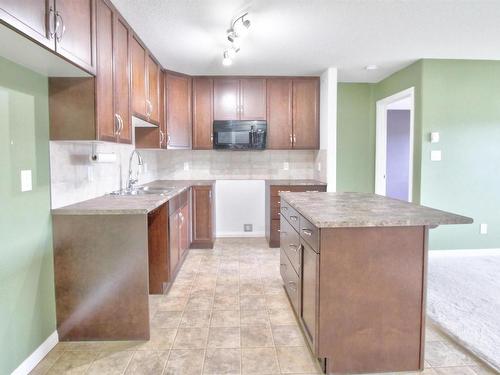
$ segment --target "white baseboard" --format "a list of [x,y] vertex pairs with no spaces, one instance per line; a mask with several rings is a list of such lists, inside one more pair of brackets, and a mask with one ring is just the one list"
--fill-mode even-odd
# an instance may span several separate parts
[[38,364],[56,345],[59,341],[58,332],[54,331],[40,346],[13,371],[11,375],[25,375],[30,373]]
[[500,249],[496,248],[492,248],[490,249],[469,249],[447,250],[430,250],[429,253],[430,256],[442,257],[443,256],[500,256]]
[[236,237],[265,237],[265,232],[217,232],[216,235],[217,238],[223,238],[227,237],[231,238]]

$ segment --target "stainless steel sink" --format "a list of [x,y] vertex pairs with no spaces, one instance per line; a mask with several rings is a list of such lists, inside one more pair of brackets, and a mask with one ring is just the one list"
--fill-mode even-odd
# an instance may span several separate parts
[[123,196],[127,196],[150,195],[165,195],[171,192],[174,188],[157,188],[149,187],[145,186],[147,187],[141,187],[134,189],[124,189],[111,192],[109,195]]

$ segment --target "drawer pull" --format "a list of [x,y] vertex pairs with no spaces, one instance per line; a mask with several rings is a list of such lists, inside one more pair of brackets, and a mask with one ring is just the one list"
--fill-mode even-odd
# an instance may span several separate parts
[[289,281],[288,284],[291,290],[292,289],[293,291],[297,291],[296,283],[292,281]]
[[284,206],[286,207],[282,207],[280,208],[284,211],[287,211],[288,209],[288,207]]
[[291,192],[288,190],[289,191],[286,190],[278,190],[278,194],[284,192]]
[[293,215],[291,217],[290,215],[290,220],[295,221],[299,220],[298,219],[298,217]]
[[303,229],[303,233],[308,236],[312,236],[312,231],[308,229]]
[[280,266],[286,268],[286,264],[282,263],[281,262]]
[[289,244],[289,248],[290,248],[296,252],[297,252],[299,246],[294,244]]

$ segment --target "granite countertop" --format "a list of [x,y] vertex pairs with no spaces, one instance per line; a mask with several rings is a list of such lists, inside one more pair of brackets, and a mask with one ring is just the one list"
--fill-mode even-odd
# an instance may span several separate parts
[[448,224],[468,224],[474,222],[471,218],[442,211],[373,194],[361,193],[299,193],[283,192],[281,197],[313,224],[319,228],[352,227],[407,226],[434,226]]
[[111,195],[106,195],[74,204],[52,210],[52,215],[104,215],[127,214],[146,214],[160,206],[192,186],[212,185],[215,181],[211,180],[178,180],[174,181],[170,180],[158,180],[141,186],[146,186],[158,188],[170,188],[169,192],[163,195],[157,194],[149,194],[129,196]]
[[317,180],[311,179],[267,179],[265,183],[271,186],[290,185],[328,185],[325,183]]

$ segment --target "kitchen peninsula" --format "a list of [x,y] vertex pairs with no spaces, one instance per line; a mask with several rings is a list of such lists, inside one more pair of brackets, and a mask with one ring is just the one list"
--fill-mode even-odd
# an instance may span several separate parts
[[314,355],[322,360],[328,374],[389,372],[422,370],[424,365],[425,307],[427,262],[428,229],[445,224],[462,224],[473,223],[470,218],[372,194],[356,193],[287,193],[281,193],[280,270],[288,296]]

